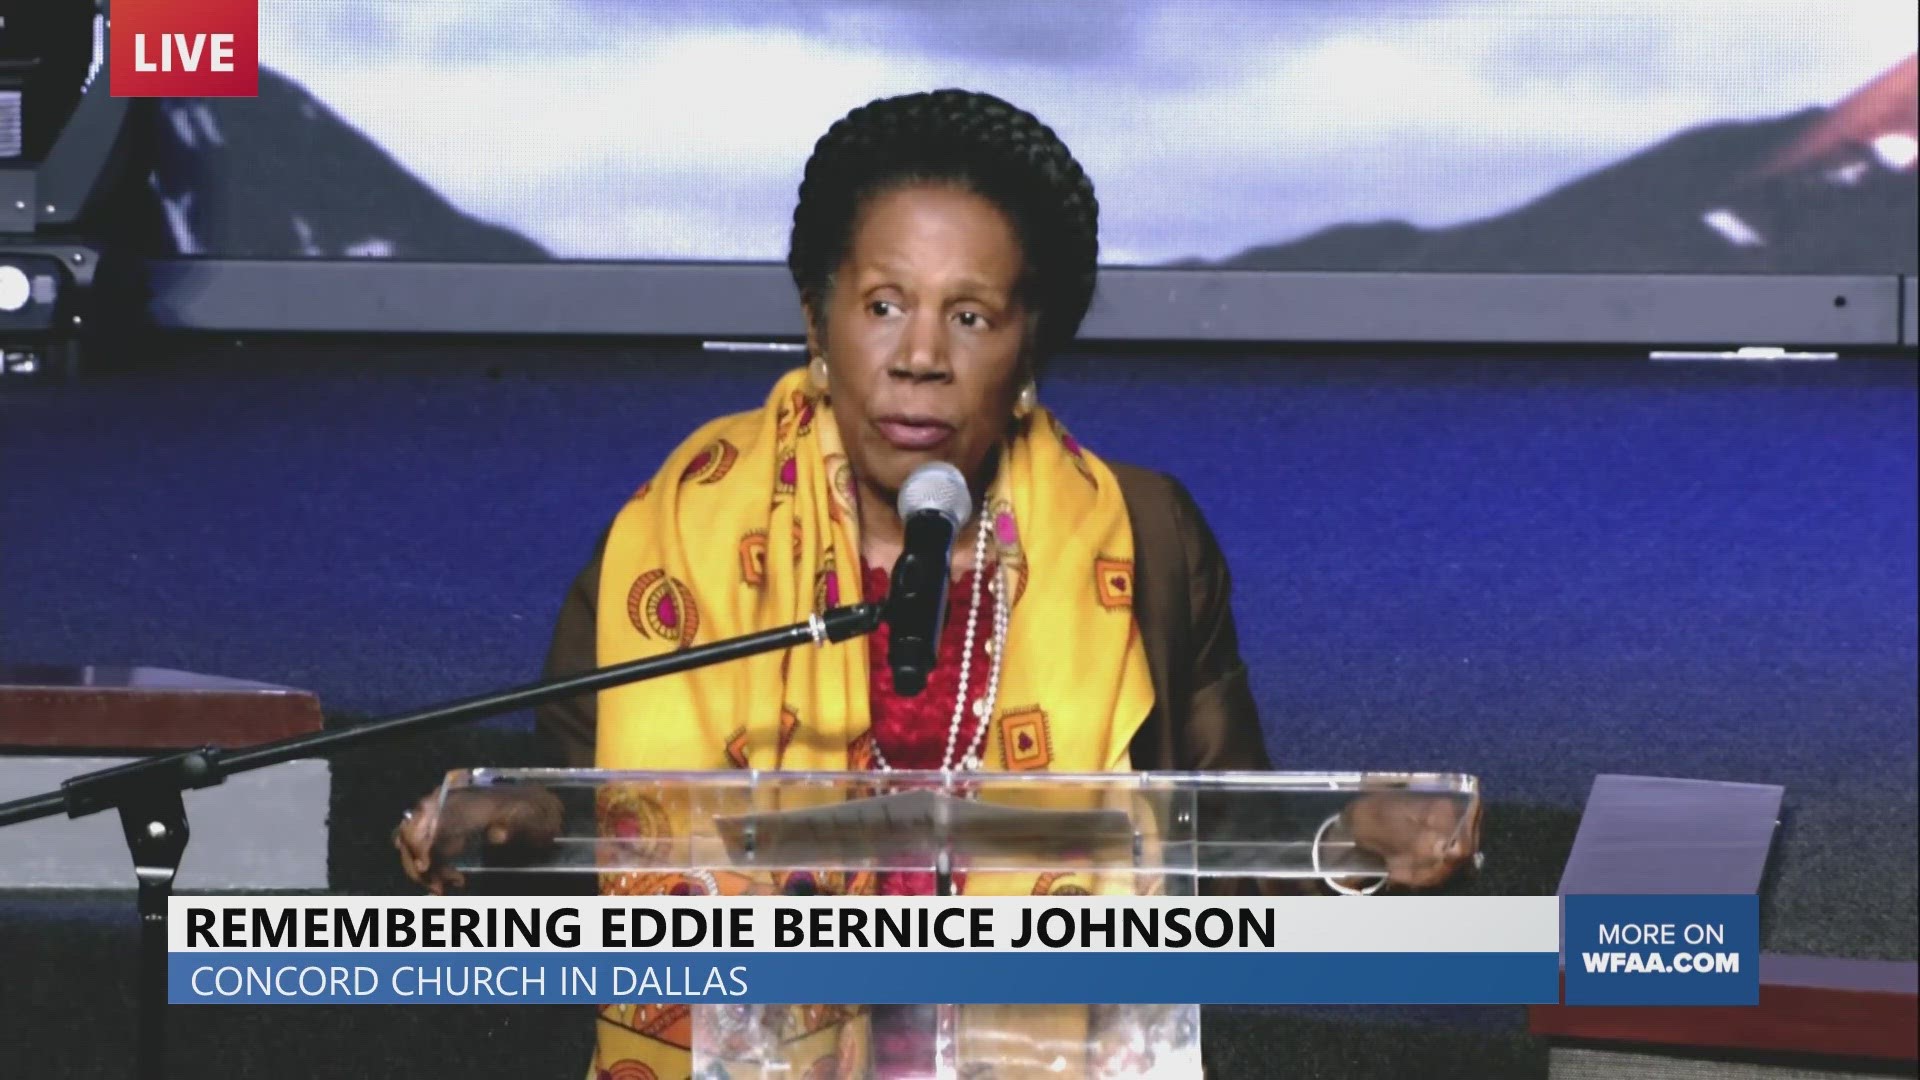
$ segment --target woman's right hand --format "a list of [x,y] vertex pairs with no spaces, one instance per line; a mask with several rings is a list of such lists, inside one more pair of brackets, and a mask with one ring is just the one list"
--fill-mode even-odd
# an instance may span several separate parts
[[1355,845],[1378,856],[1386,865],[1389,883],[1417,890],[1438,889],[1463,866],[1471,863],[1479,849],[1483,805],[1477,799],[1465,808],[1452,796],[1380,792],[1359,796],[1343,811],[1341,823]]
[[466,789],[461,789],[443,803],[437,790],[426,795],[405,814],[393,834],[393,842],[407,877],[436,896],[465,886],[465,875],[453,867],[454,861],[469,851],[484,847],[512,852],[522,860],[552,843],[561,831],[563,815],[559,800],[550,792],[536,788]]

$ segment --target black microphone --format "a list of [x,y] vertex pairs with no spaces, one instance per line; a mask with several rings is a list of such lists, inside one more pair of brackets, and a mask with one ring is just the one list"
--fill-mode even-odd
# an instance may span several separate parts
[[893,569],[885,619],[889,626],[888,660],[896,692],[906,697],[920,694],[935,665],[949,590],[951,548],[959,532],[972,515],[972,502],[964,477],[955,466],[937,461],[917,468],[902,486],[896,505],[906,531],[903,549]]

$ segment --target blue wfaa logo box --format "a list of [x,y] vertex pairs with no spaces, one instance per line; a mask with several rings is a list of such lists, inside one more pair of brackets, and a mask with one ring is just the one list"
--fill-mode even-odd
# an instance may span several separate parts
[[1689,1005],[1750,1006],[1759,1004],[1759,972],[1758,897],[1751,895],[1585,895],[1564,897],[1564,945],[1565,1001],[1566,1005]]

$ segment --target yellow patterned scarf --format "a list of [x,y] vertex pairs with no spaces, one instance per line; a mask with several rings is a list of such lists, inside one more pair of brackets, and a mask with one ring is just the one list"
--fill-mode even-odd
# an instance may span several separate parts
[[[680,446],[620,512],[606,544],[598,599],[598,662],[604,666],[796,623],[829,606],[859,602],[862,583],[854,479],[830,409],[800,369],[780,379],[762,408],[710,422]],[[1129,743],[1154,702],[1148,666],[1132,612],[1134,551],[1127,507],[1107,465],[1077,445],[1052,415],[1038,409],[1014,425],[986,503],[991,556],[1004,570],[1014,598],[998,701],[982,755],[989,770],[1092,772],[1127,770]],[[823,648],[798,648],[600,693],[597,765],[620,770],[729,769],[863,770],[871,768],[868,649],[859,640]],[[622,1006],[602,1008],[597,1068],[614,1080],[667,1080],[688,1075],[692,1022],[686,1006]],[[781,1023],[789,1053],[815,1063],[818,1078],[864,1075],[860,1009],[793,1008]],[[686,811],[639,794],[608,791],[601,799],[603,827],[633,835],[680,832]],[[965,883],[969,894],[1101,891],[1117,887],[1071,875],[977,875]],[[610,893],[661,893],[685,883],[677,874],[626,874],[604,878]],[[723,891],[777,891],[781,884],[727,876]],[[867,892],[869,880],[818,882],[823,891]]]

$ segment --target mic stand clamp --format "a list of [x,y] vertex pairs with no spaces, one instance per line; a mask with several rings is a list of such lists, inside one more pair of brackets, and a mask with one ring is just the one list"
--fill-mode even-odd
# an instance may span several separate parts
[[180,789],[157,786],[129,794],[117,809],[133,861],[137,884],[137,907],[140,923],[137,991],[142,1006],[138,1009],[136,1045],[141,1048],[138,1075],[144,1080],[159,1080],[165,1075],[166,1013],[160,1003],[167,1002],[167,911],[174,881],[191,835]]

